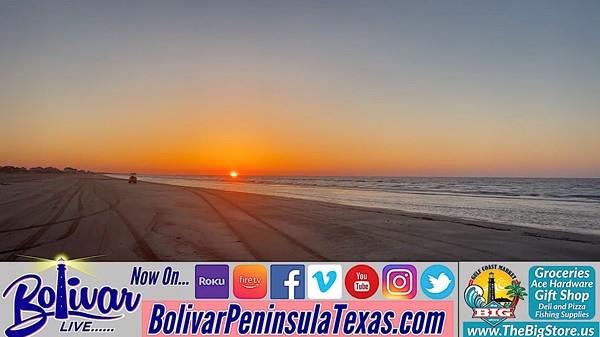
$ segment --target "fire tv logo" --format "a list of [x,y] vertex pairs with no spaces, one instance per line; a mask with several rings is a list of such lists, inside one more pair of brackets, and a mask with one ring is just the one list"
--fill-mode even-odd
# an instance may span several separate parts
[[348,293],[352,296],[359,299],[366,299],[372,296],[378,290],[379,278],[377,272],[371,267],[367,265],[356,265],[346,272],[345,282],[345,286]]
[[239,265],[234,268],[233,277],[233,289],[235,297],[242,299],[260,299],[265,297],[267,292],[267,271],[265,266],[256,264],[258,265]]

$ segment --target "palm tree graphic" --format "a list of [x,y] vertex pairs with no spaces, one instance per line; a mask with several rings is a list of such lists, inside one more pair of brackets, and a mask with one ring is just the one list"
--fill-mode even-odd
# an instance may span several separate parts
[[519,281],[513,280],[510,285],[506,286],[505,289],[508,290],[507,295],[512,298],[512,302],[510,306],[510,307],[514,309],[521,298],[521,301],[528,294],[525,292],[525,288],[521,286],[521,282]]

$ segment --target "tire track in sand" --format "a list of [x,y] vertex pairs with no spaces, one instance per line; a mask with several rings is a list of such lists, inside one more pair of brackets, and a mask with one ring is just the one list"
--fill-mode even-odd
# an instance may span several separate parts
[[214,193],[204,190],[201,191],[189,188],[181,187],[204,200],[217,214],[221,219],[238,237],[242,243],[255,258],[260,259],[265,259],[265,255],[258,249],[252,246],[249,242],[254,241],[246,237],[246,235],[241,230],[230,221],[227,218],[219,209],[201,193],[205,193],[214,197],[222,200],[247,216],[262,226],[270,232],[282,239],[299,248],[310,255],[311,255],[319,260],[328,260],[326,257],[313,249],[307,246],[290,235],[277,228],[264,220],[226,198]]
[[237,227],[232,224],[219,209],[210,202],[207,198],[202,195],[195,192],[195,191],[184,188],[183,189],[191,192],[195,195],[201,199],[215,212],[219,218],[230,230],[237,237],[239,241],[244,247],[255,259],[260,260],[265,259],[261,252],[260,252],[251,245],[249,243],[247,239],[245,239],[243,233],[237,229]]
[[[6,233],[22,231],[38,228],[50,226],[65,223],[72,221],[79,221],[83,219],[97,215],[110,210],[118,206],[120,202],[120,199],[117,199],[116,201],[110,204],[106,207],[102,209],[75,217],[54,221],[49,221],[41,224],[37,224],[24,227],[14,228],[16,229],[10,229],[0,230],[0,234],[2,233]],[[94,186],[94,193],[95,191],[95,184]]]
[[[18,257],[19,253],[35,247],[41,246],[43,244],[36,245],[36,243],[51,227],[43,227],[19,243],[16,248],[6,251],[0,253],[4,253],[13,252],[6,259],[10,261],[14,261]],[[77,187],[73,193],[68,196],[66,201],[52,217],[49,222],[55,221],[63,214],[71,202],[78,193],[81,193],[82,188],[84,184],[78,179]]]
[[71,185],[63,189],[54,192],[50,194],[50,196],[38,202],[32,203],[27,205],[27,207],[19,211],[8,218],[4,219],[0,224],[0,229],[11,225],[16,220],[20,218],[25,214],[33,212],[39,212],[40,208],[47,205],[52,202],[53,202],[52,208],[56,208],[59,204],[65,194],[74,187],[78,185],[80,182],[79,180]]
[[[157,254],[153,250],[129,219],[116,207],[111,209],[120,219],[124,223],[134,239],[136,244],[139,248],[142,254],[144,259],[148,261],[158,261],[160,260]],[[120,197],[116,193],[106,186],[102,186],[105,190],[112,194],[117,203],[120,203]],[[112,204],[94,188],[94,191],[97,197],[102,200],[108,205]]]

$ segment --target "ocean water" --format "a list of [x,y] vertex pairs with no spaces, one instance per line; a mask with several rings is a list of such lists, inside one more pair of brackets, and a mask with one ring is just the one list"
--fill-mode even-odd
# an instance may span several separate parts
[[[452,178],[418,177],[281,177],[250,176],[233,179],[222,176],[151,176],[139,175],[140,180],[174,185],[212,188],[226,190],[331,202],[339,204],[382,208],[495,222],[581,233],[600,234],[600,179],[536,178]],[[119,178],[127,177],[122,175],[112,175]]]

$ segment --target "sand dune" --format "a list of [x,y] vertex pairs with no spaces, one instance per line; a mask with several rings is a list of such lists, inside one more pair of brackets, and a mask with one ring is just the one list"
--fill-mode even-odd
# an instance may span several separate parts
[[0,260],[23,260],[23,254],[51,258],[62,252],[73,258],[86,256],[103,255],[100,260],[118,261],[141,260],[224,261],[268,260],[272,261],[355,260],[385,261],[436,260],[596,260],[600,258],[600,237],[543,230],[386,210],[345,206],[312,201],[206,189],[181,187],[141,182],[136,185],[99,175],[7,174],[0,177]]

